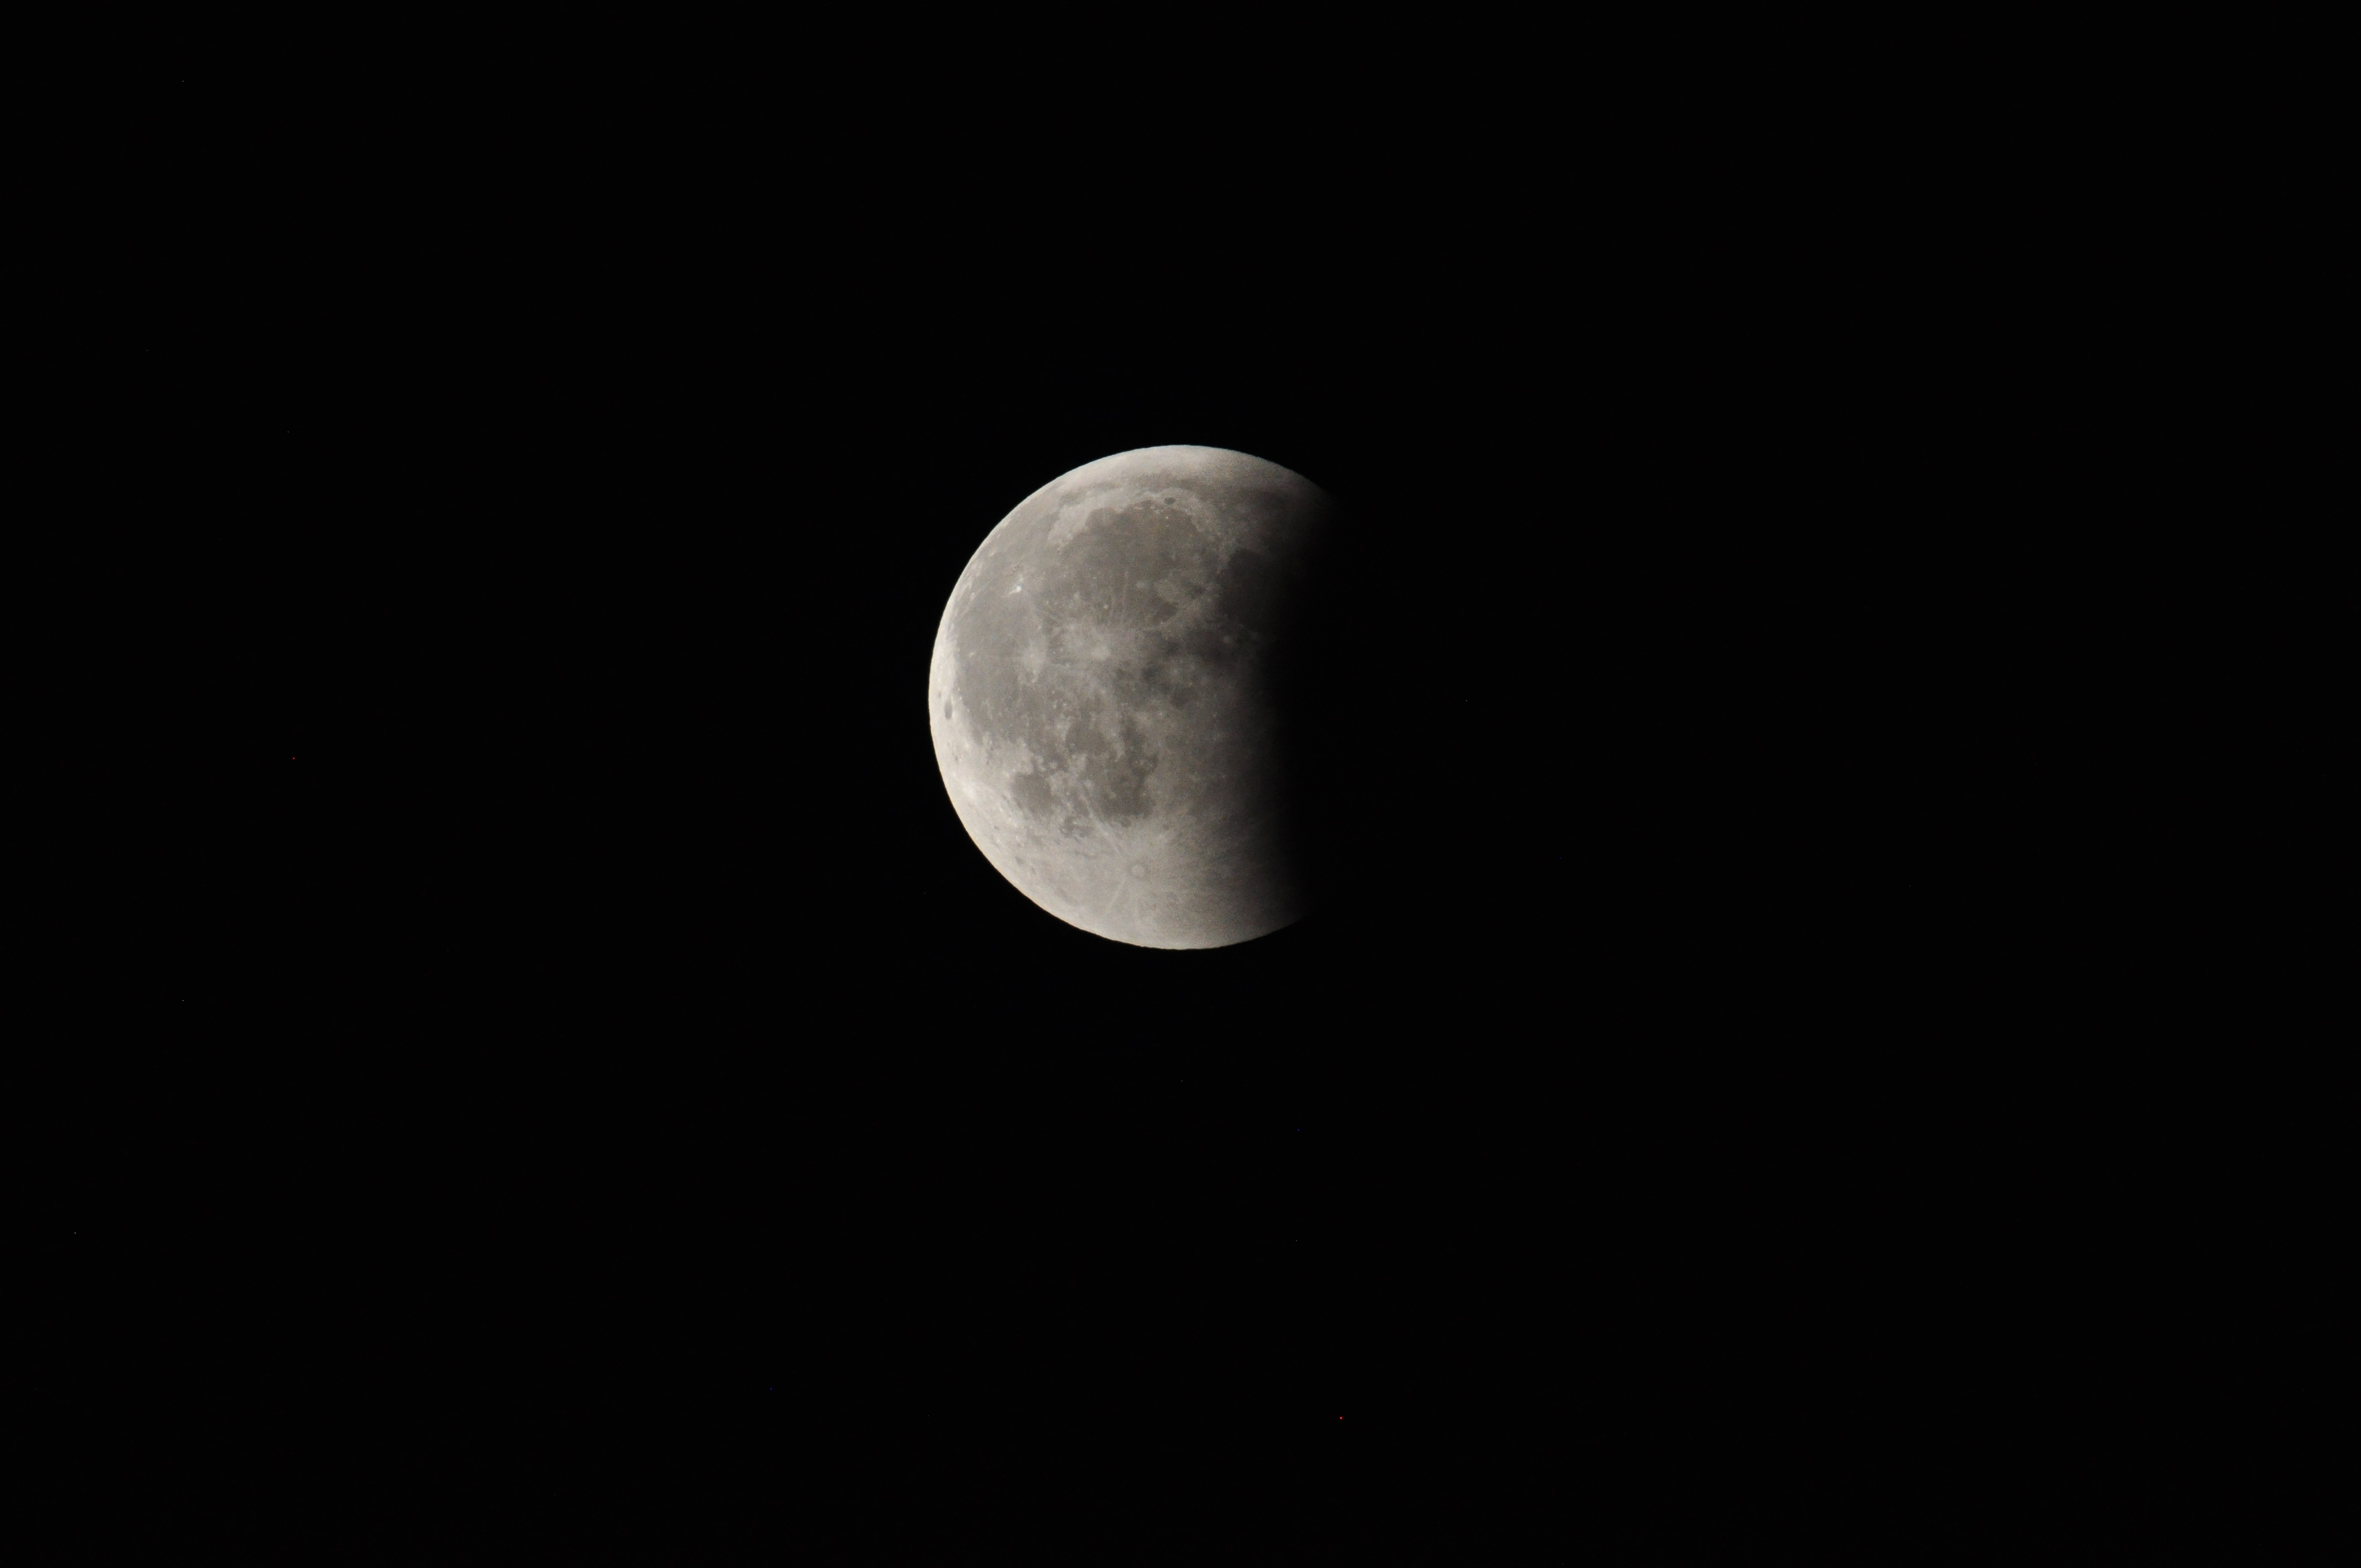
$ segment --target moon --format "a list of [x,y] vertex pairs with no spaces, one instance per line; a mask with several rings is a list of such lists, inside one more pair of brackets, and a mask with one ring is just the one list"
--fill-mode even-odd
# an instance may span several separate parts
[[1290,825],[1284,669],[1316,545],[1333,527],[1334,502],[1301,475],[1244,453],[1200,446],[1161,446],[1117,454],[1074,469],[1027,497],[983,542],[955,586],[940,619],[929,670],[929,723],[941,777],[962,825],[993,866],[1034,904],[1074,927],[1119,942],[1157,948],[1209,948],[1247,941],[1291,924],[1304,912],[1307,890]]

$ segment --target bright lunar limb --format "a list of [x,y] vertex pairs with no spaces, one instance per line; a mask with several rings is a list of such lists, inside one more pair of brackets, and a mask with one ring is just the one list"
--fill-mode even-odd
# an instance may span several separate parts
[[1032,494],[994,529],[961,576],[940,620],[929,672],[929,718],[939,766],[961,822],[994,866],[1034,903],[1077,927],[1125,943],[1163,948],[1213,948],[1247,941],[1301,916],[1306,895],[1288,819],[1287,738],[1275,680],[1316,542],[1332,524],[1330,498],[1291,471],[1240,452],[1169,445],[1124,453],[1079,467]]

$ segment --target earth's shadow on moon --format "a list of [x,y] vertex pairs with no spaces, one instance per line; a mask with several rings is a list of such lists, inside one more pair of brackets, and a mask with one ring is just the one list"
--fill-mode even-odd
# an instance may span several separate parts
[[1408,845],[1389,842],[1383,823],[1416,805],[1393,798],[1389,785],[1411,774],[1388,759],[1401,748],[1434,745],[1421,723],[1416,696],[1400,678],[1402,623],[1393,603],[1391,555],[1373,509],[1335,496],[1327,524],[1308,543],[1266,674],[1274,713],[1285,850],[1290,872],[1306,891],[1305,915],[1292,925],[1242,948],[1326,934],[1376,915],[1371,899]]

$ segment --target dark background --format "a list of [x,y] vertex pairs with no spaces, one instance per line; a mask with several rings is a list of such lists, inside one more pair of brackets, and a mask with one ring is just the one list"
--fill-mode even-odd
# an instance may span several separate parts
[[[113,678],[98,750],[60,779],[103,826],[71,840],[68,974],[86,998],[25,1174],[53,1300],[71,1547],[93,1560],[217,1531],[258,1561],[982,1561],[1971,1562],[2152,1542],[2277,1550],[2343,1450],[2308,1437],[2340,1387],[2302,1193],[2334,1184],[2290,1021],[2186,929],[2210,870],[2177,827],[2203,671],[2164,583],[2183,545],[2121,477],[2164,457],[2092,388],[2112,347],[2103,252],[1997,236],[1869,169],[1852,184],[1728,137],[1695,163],[1665,135],[1600,145],[1514,115],[1457,144],[1313,124],[1285,140],[1003,166],[948,136],[812,125],[675,88],[660,114],[533,115],[454,138],[427,106],[205,95],[166,96],[185,134],[134,138],[66,401],[90,457],[71,510],[112,610],[73,657]],[[1235,447],[1302,472],[1350,509],[1306,727],[1320,767],[1324,899],[1298,927],[1215,953],[1134,951],[1064,927],[1000,881],[964,837],[936,775],[920,696],[937,616],[969,554],[1032,488],[1097,455],[1166,442]]]

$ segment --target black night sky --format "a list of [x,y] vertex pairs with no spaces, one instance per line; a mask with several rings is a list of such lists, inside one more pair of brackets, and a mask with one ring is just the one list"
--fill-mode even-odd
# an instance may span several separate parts
[[[1680,203],[1646,197],[1630,152],[1471,149],[1316,131],[1300,160],[1178,142],[1165,162],[1003,176],[962,151],[817,143],[731,96],[685,93],[662,115],[512,125],[460,150],[314,102],[143,145],[126,199],[137,244],[193,259],[113,282],[137,328],[91,338],[90,401],[116,433],[84,504],[127,605],[107,766],[86,788],[115,829],[77,968],[104,1022],[74,1037],[33,1193],[83,1389],[57,1419],[79,1466],[67,1560],[124,1561],[203,1534],[260,1562],[1960,1562],[2259,1529],[2173,1509],[2226,1477],[2302,1483],[2303,1268],[2254,1218],[2299,1167],[2208,1157],[2194,984],[2164,941],[2181,888],[2140,783],[2172,762],[2135,555],[2073,469],[2092,431],[2070,376],[2026,376],[2030,262],[1847,227],[1859,204],[1719,162]],[[935,621],[969,554],[1024,495],[1092,457],[1168,442],[1234,447],[1297,469],[1351,509],[1320,679],[1323,903],[1296,928],[1213,953],[1132,950],[1061,926],[1002,882],[963,835],[934,768],[922,696]],[[2204,1279],[2268,1279],[2297,1325],[2232,1375],[2202,1354]],[[2194,1413],[2235,1385],[2258,1436],[2226,1456]]]

